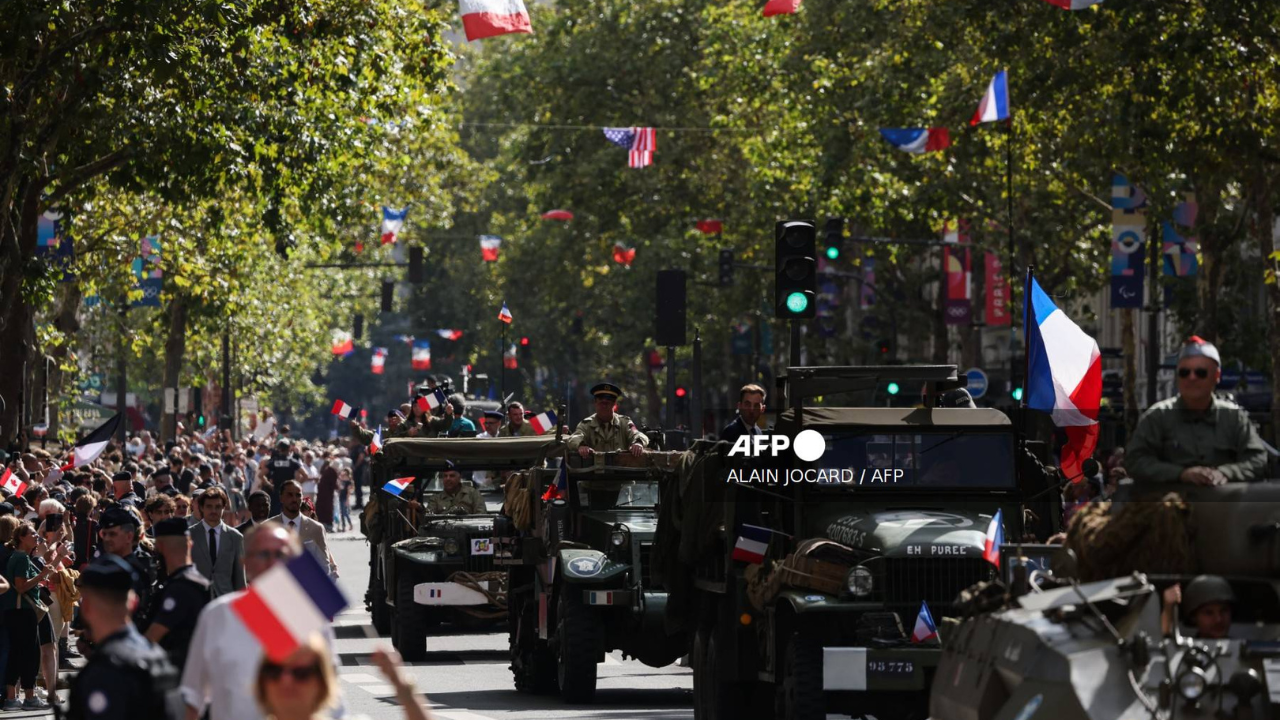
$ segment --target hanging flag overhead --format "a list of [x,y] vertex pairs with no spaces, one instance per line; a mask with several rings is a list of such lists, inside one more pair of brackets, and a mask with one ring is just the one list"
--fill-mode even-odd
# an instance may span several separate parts
[[1051,414],[1055,425],[1066,432],[1067,440],[1060,451],[1060,463],[1065,479],[1077,482],[1083,480],[1082,462],[1092,455],[1098,436],[1097,419],[1101,402],[1102,378],[1100,353],[1096,341],[1082,330],[1057,307],[1032,276],[1028,273],[1025,300],[1024,320],[1027,336],[1027,407]]
[[1000,547],[1004,542],[1004,532],[1002,518],[1002,510],[998,509],[988,527],[984,541],[983,559],[998,567],[1000,566]]
[[704,234],[719,234],[723,232],[723,221],[718,219],[707,219],[697,221],[696,226],[698,231]]
[[984,283],[986,294],[986,313],[985,322],[989,327],[1010,325],[1011,321],[1011,314],[1009,310],[1009,283],[1004,271],[1002,262],[998,254],[990,251],[984,253],[984,268],[985,272]]
[[482,258],[484,262],[495,262],[498,258],[500,249],[502,242],[502,238],[495,235],[480,235],[479,240],[482,253]]
[[656,147],[656,130],[650,127],[615,128],[607,127],[603,131],[607,139],[614,144],[629,150],[629,156],[628,163],[630,168],[642,168],[651,164]]
[[504,351],[503,358],[503,366],[505,369],[514,370],[518,368],[517,353],[517,348],[515,344],[511,344],[508,349]]
[[515,33],[532,33],[531,24],[527,10],[522,0],[459,0],[461,14],[465,33],[468,41]]
[[911,637],[911,642],[917,644],[926,642],[930,640],[936,640],[938,636],[936,625],[927,606],[926,602],[922,601],[922,605],[918,613]]
[[461,339],[464,333],[462,329],[438,329],[434,332],[440,337],[446,340],[455,341]]
[[1113,225],[1111,247],[1111,308],[1116,309],[1143,307],[1147,238],[1146,231],[1146,216],[1147,198],[1141,189],[1131,183],[1123,174],[1113,174],[1111,195],[1113,211]]
[[943,150],[951,145],[948,128],[880,128],[880,134],[893,146],[906,152],[917,154]]
[[561,209],[554,209],[541,214],[542,219],[547,220],[568,221],[574,218],[573,212]]
[[782,14],[793,14],[797,12],[801,4],[801,0],[768,0],[762,11],[762,16],[767,17]]
[[1079,10],[1088,8],[1103,1],[1104,0],[1045,0],[1050,4],[1066,10]]
[[6,467],[2,475],[0,475],[0,489],[7,493],[9,497],[20,496],[26,491],[28,485],[17,477],[10,468]]
[[230,604],[247,629],[260,641],[266,658],[278,663],[288,657],[314,633],[321,632],[330,626],[332,619],[347,606],[347,599],[312,552],[303,553],[268,570]]
[[346,357],[354,354],[354,343],[351,335],[342,331],[336,331],[333,338],[332,353],[335,356]]
[[411,364],[413,370],[431,370],[431,354],[429,342],[425,340],[415,340],[412,347]]
[[636,249],[618,241],[614,246],[613,251],[613,258],[614,262],[621,264],[627,267],[631,267],[636,255]]
[[124,416],[122,411],[117,413],[74,445],[71,456],[68,460],[60,469],[64,471],[85,466],[93,462],[106,448],[112,439],[117,433]]
[[383,218],[381,229],[381,241],[383,245],[390,244],[396,242],[399,234],[403,229],[406,219],[408,210],[407,206],[398,210],[386,206],[382,206]]
[[513,323],[513,317],[505,301],[504,301],[498,315],[498,319],[503,322],[509,324]]
[[992,79],[972,119],[970,124],[975,126],[981,123],[991,122],[1010,119],[1010,105],[1006,70],[1000,70]]
[[345,420],[352,420],[359,412],[359,408],[348,404],[339,398],[335,402],[332,408],[331,413]]
[[546,411],[531,418],[530,423],[536,434],[541,435],[555,428],[557,423],[557,418],[554,412]]
[[372,374],[383,374],[384,370],[387,353],[387,348],[374,348],[371,358],[371,370]]

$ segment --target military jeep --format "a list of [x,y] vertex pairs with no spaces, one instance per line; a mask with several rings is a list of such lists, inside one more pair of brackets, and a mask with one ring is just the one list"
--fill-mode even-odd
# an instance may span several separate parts
[[[573,453],[562,459],[565,466],[530,471],[520,497],[508,492],[508,514],[518,519],[500,542],[498,563],[507,565],[511,666],[517,690],[533,693],[557,690],[567,703],[590,702],[596,690],[597,666],[610,650],[617,650],[655,668],[668,665],[687,653],[687,637],[682,633],[668,633],[663,626],[667,591],[651,576],[651,553],[662,477],[673,477],[677,453],[650,452],[638,459],[623,453],[600,453],[585,461]],[[532,512],[510,512],[513,502]]]
[[[995,576],[996,568],[984,558],[984,538],[998,509],[1003,511],[1005,537],[1017,537],[1024,531],[1020,504],[1023,494],[1015,468],[1016,434],[1007,416],[992,409],[934,407],[943,394],[964,386],[953,365],[874,367],[791,368],[779,382],[783,407],[772,435],[795,441],[805,431],[807,462],[788,449],[770,457],[771,440],[734,445],[757,457],[730,454],[730,443],[698,442],[689,453],[679,483],[668,486],[658,536],[661,577],[670,589],[669,613],[672,624],[692,632],[695,716],[701,720],[751,716],[811,720],[833,712],[889,718],[926,716],[927,693],[942,651],[922,608],[940,629],[960,591]],[[805,407],[805,399],[884,387],[889,380],[925,386],[922,407]]]
[[[442,621],[473,624],[505,620],[506,575],[494,566],[493,524],[502,500],[496,485],[503,473],[543,463],[546,449],[554,444],[554,438],[546,437],[478,439],[450,438],[408,438],[387,440],[381,453],[374,456],[374,480],[379,506],[380,536],[374,550],[370,598],[372,621],[377,632],[388,635],[406,661],[425,658],[427,634]],[[450,465],[474,478],[486,472],[495,486],[481,489],[487,507],[483,513],[470,515],[451,514],[433,515],[426,512],[430,496],[444,491],[436,474]],[[398,498],[380,489],[390,480],[414,477],[414,483]],[[410,506],[409,500],[418,501],[421,511]]]

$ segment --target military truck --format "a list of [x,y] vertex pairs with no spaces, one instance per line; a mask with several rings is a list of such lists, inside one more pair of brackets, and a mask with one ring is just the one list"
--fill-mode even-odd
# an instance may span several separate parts
[[592,701],[597,684],[597,667],[613,649],[656,668],[668,665],[687,653],[687,636],[664,629],[666,590],[652,578],[650,561],[662,478],[674,478],[678,453],[649,452],[638,458],[622,453],[598,453],[587,460],[569,452],[559,466],[529,471],[518,488],[509,483],[505,514],[512,519],[500,539],[498,563],[507,566],[511,668],[517,690],[530,693],[557,691],[567,703]]
[[[495,486],[505,473],[541,464],[555,439],[549,436],[518,438],[405,438],[388,440],[373,461],[374,488],[381,488],[393,479],[414,478],[410,490],[398,498],[378,489],[376,493],[379,510],[369,599],[373,624],[378,633],[388,634],[406,661],[425,657],[427,633],[442,621],[478,623],[505,619],[505,573],[494,567],[493,524],[502,500],[497,487],[482,493],[487,505],[485,513],[473,515],[431,515],[426,512],[430,495],[443,492],[437,473],[451,466],[473,479],[485,472]],[[415,511],[407,501],[416,500],[423,508]]]
[[[942,653],[937,640],[911,641],[926,604],[935,625],[941,625],[959,591],[993,576],[996,568],[983,557],[986,533],[999,509],[1008,538],[1024,532],[1020,503],[1025,495],[1043,490],[1049,479],[1036,462],[1033,477],[1019,477],[1016,435],[1007,415],[991,409],[936,407],[943,397],[965,386],[954,366],[894,366],[890,367],[791,367],[779,381],[781,412],[772,433],[735,444],[697,442],[686,458],[679,482],[668,485],[657,535],[660,577],[670,590],[669,618],[673,626],[691,631],[695,717],[702,719],[775,716],[787,720],[810,720],[834,712],[889,718],[925,716],[927,693]],[[923,389],[921,407],[812,407],[805,403],[818,396],[867,395],[891,381]]]
[[[1085,523],[1072,521],[1071,549],[1059,547],[1047,571],[1036,569],[1022,591],[964,621],[946,643],[930,702],[934,720],[1048,720],[1135,718],[1254,718],[1280,718],[1280,483],[1234,484],[1215,487],[1173,486],[1144,491],[1137,487]],[[1202,637],[1181,610],[1195,608],[1195,578],[1207,574],[1221,578],[1201,586],[1226,585],[1227,591],[1213,598],[1235,597],[1224,637]],[[1161,621],[1165,590],[1177,582],[1189,607],[1177,607],[1171,593],[1168,621]],[[1023,563],[1018,549],[1006,546],[1006,581]],[[1111,539],[1120,534],[1141,539],[1132,547],[1114,547]],[[1095,532],[1091,540],[1075,542],[1080,531]],[[1096,579],[1107,574],[1099,558],[1119,576]],[[1110,537],[1102,522],[1119,526]],[[1175,488],[1181,499],[1161,497]]]

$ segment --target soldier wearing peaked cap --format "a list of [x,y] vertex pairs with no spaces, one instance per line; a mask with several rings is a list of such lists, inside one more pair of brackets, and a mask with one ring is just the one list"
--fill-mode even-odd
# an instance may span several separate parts
[[642,455],[649,442],[647,436],[640,432],[628,417],[616,414],[617,400],[624,393],[616,384],[605,382],[591,388],[596,412],[579,423],[573,434],[565,441],[569,449],[577,451],[584,458],[595,452],[612,452],[629,451],[636,456]]
[[1214,391],[1221,377],[1220,358],[1217,347],[1194,335],[1185,342],[1178,356],[1177,369],[1178,396],[1156,403],[1143,414],[1126,449],[1125,468],[1136,481],[1144,483],[1167,483],[1180,482],[1203,485],[1253,481],[1259,478],[1266,464],[1266,450],[1246,411],[1233,403],[1215,396]]

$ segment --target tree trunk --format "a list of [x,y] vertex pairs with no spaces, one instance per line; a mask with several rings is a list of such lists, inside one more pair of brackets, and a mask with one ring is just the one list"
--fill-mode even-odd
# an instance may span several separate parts
[[60,429],[60,404],[58,400],[66,396],[68,390],[64,387],[65,377],[61,367],[81,327],[78,313],[83,297],[83,290],[78,282],[67,283],[54,323],[57,330],[63,334],[65,341],[61,344],[48,350],[52,361],[49,379],[50,406],[48,436],[55,439]]
[[1269,282],[1265,285],[1267,296],[1268,339],[1272,362],[1272,378],[1271,431],[1268,440],[1273,446],[1280,442],[1280,256],[1277,252],[1275,214],[1272,202],[1270,185],[1266,168],[1258,168],[1253,179],[1254,215],[1253,226],[1266,267],[1270,270]]
[[1137,394],[1137,330],[1135,321],[1136,309],[1131,309],[1121,309],[1123,354],[1124,359],[1123,376],[1123,397],[1125,432],[1126,441],[1131,436],[1136,426],[1139,415],[1139,406]]
[[22,397],[30,361],[34,353],[33,309],[21,291],[21,285],[26,261],[33,256],[36,244],[40,188],[30,183],[22,183],[17,191],[18,208],[0,208],[8,212],[17,211],[18,223],[0,223],[0,253],[4,256],[0,264],[4,269],[0,276],[0,334],[5,339],[0,344],[0,396],[3,400],[3,410],[0,414],[0,443],[7,447],[19,437],[23,420]]
[[[178,390],[185,352],[185,337],[188,318],[188,299],[183,293],[175,293],[169,303],[169,329],[165,347],[165,363],[163,377],[163,388]],[[161,445],[174,438],[174,414],[163,410],[160,428]],[[174,400],[176,412],[178,402],[176,391]]]
[[1219,226],[1220,193],[1217,187],[1197,188],[1196,194],[1199,210],[1195,235],[1199,235],[1200,263],[1197,286],[1199,311],[1195,325],[1197,335],[1215,344],[1220,341],[1218,302],[1219,295],[1222,289],[1222,272],[1224,255],[1235,239]]

